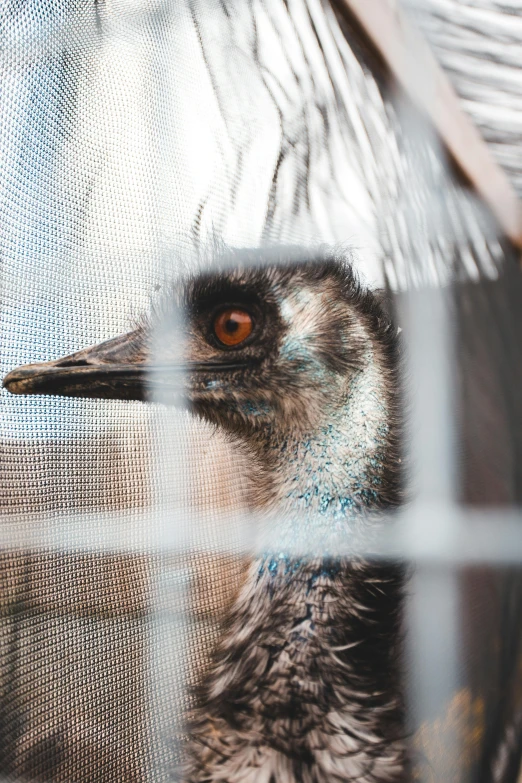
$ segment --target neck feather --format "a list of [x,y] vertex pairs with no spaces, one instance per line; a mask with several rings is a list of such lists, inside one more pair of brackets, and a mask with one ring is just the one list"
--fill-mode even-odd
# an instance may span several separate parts
[[384,501],[386,464],[397,457],[392,456],[389,421],[389,405],[382,374],[370,354],[363,369],[356,371],[341,387],[312,428],[290,429],[283,433],[270,432],[257,452],[260,471],[252,488],[252,504],[255,508],[285,515],[313,517],[335,520],[352,518],[366,509],[383,507]]

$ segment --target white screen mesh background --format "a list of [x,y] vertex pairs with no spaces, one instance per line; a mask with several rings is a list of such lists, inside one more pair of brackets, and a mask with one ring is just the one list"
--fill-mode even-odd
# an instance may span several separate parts
[[[253,2],[122,0],[9,0],[4,4],[1,139],[2,266],[0,360],[2,376],[16,365],[55,358],[128,330],[172,272],[191,264],[215,237],[237,247],[279,243],[345,243],[353,248],[362,276],[372,284],[404,288],[424,283],[495,276],[504,254],[483,209],[448,173],[434,141],[402,123],[383,71],[352,29],[342,28],[330,4],[316,0]],[[187,698],[171,671],[182,662],[187,683],[196,683],[219,632],[222,615],[240,581],[243,565],[234,547],[234,512],[242,509],[244,466],[219,435],[179,413],[138,403],[14,397],[1,392],[2,526],[16,549],[4,554],[0,580],[0,770],[7,778],[63,781],[168,780],[180,754],[174,738]],[[166,519],[191,526],[196,550],[181,563],[118,550],[105,543],[107,529],[144,541],[150,528],[165,524]],[[171,595],[178,582],[187,593],[189,621],[173,631],[162,620],[160,595]],[[65,538],[71,516],[89,531],[89,553]],[[48,531],[55,551],[40,554],[15,542],[30,539],[38,531]],[[157,720],[166,740],[158,751],[154,735]],[[230,543],[229,552],[213,553],[223,538]]]

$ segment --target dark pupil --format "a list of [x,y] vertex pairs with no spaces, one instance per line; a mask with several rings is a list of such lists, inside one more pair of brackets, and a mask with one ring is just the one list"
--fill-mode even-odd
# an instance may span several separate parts
[[230,333],[234,333],[238,329],[239,325],[238,321],[235,320],[231,318],[227,320],[225,325],[226,331]]

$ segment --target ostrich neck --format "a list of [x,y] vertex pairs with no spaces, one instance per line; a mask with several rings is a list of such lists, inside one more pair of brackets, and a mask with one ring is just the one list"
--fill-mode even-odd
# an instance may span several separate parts
[[[265,783],[271,781],[329,783],[352,780],[362,783],[405,783],[407,763],[403,737],[403,713],[399,685],[399,632],[403,577],[400,567],[322,556],[292,557],[278,541],[284,523],[277,528],[278,545],[253,562],[234,607],[212,671],[205,685],[203,702],[193,725],[193,744],[188,782],[227,781],[231,783]],[[274,429],[259,430],[253,453],[259,465],[252,482],[252,506],[282,520],[291,517],[290,533],[306,536],[306,522],[325,530],[344,528],[367,508],[382,505],[381,488],[390,448],[386,400],[379,373],[366,370],[355,375],[313,429],[274,434]]]
[[253,490],[253,504],[256,508],[278,513],[310,518],[317,517],[326,523],[330,520],[351,519],[364,509],[382,505],[381,491],[385,466],[389,457],[389,436],[388,413],[382,379],[372,362],[366,369],[355,374],[321,415],[313,428],[293,429],[281,433],[272,428],[261,438],[257,453],[262,481]]

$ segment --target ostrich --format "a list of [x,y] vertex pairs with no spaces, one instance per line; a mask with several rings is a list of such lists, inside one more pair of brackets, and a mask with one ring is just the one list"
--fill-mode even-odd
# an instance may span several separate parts
[[[400,628],[404,574],[401,566],[343,557],[327,553],[330,537],[371,526],[371,512],[400,504],[400,413],[397,333],[376,295],[360,285],[345,254],[323,248],[312,254],[298,248],[285,248],[264,260],[259,251],[230,251],[210,270],[189,278],[166,297],[164,308],[183,312],[183,394],[190,411],[225,431],[252,464],[249,503],[253,511],[280,519],[282,535],[305,536],[312,527],[323,535],[327,548],[316,555],[300,556],[270,549],[254,559],[232,609],[211,668],[198,692],[198,705],[192,718],[185,780],[189,783],[332,783],[343,781],[399,783],[410,779],[400,680],[401,639]],[[16,368],[5,377],[4,385],[11,393],[147,400],[153,395],[151,317],[129,333],[55,361]]]

